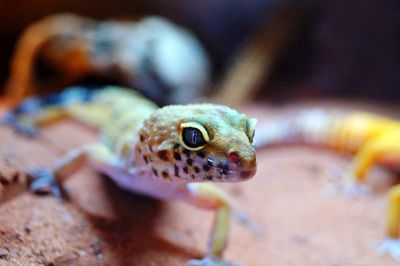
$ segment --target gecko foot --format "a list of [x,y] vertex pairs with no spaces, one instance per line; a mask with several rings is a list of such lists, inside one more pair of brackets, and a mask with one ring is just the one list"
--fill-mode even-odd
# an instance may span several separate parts
[[66,198],[67,194],[66,193],[61,187],[56,180],[52,172],[48,170],[36,169],[38,170],[33,170],[27,173],[32,179],[31,178],[30,189],[31,191],[37,194],[44,195],[51,194],[59,198]]
[[379,246],[377,250],[378,254],[381,255],[385,255],[387,254],[394,258],[395,260],[400,261],[400,239],[388,238],[384,240],[383,240],[381,244]]
[[204,258],[199,260],[195,259],[188,261],[187,266],[239,266],[239,264],[232,264],[225,262],[222,260],[214,257],[208,256]]

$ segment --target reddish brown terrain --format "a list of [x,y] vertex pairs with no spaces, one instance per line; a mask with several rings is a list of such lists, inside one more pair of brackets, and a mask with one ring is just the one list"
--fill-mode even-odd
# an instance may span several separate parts
[[[377,256],[376,247],[384,236],[385,192],[397,179],[384,169],[376,168],[369,177],[369,184],[372,188],[372,194],[356,199],[345,197],[335,190],[349,164],[349,157],[324,150],[307,147],[276,147],[258,151],[258,172],[254,179],[244,183],[221,185],[235,200],[237,210],[245,212],[249,220],[246,224],[234,219],[226,258],[230,261],[252,266],[281,265],[397,265],[392,258]],[[203,256],[213,214],[179,202],[160,202],[130,194],[118,188],[105,177],[86,169],[73,176],[67,183],[67,188],[72,197],[72,202],[65,202],[50,196],[38,196],[23,191],[0,205],[0,265],[183,265],[188,259]],[[39,138],[33,140],[17,136],[8,127],[0,127],[0,170],[2,180],[14,178],[21,170],[36,166],[49,166],[64,152],[96,138],[94,132],[76,122],[64,121],[45,128]],[[275,109],[261,106],[242,108],[244,112],[259,118],[259,123],[267,122],[269,116],[302,106],[297,104]],[[391,114],[400,114],[399,109],[363,104],[360,108]],[[317,103],[324,106],[344,106],[344,103]],[[359,107],[352,104],[350,108]]]

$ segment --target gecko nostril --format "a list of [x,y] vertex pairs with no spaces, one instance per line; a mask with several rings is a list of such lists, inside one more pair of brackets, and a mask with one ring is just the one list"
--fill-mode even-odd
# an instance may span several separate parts
[[236,164],[236,165],[240,163],[240,157],[238,153],[236,152],[231,152],[229,155],[229,161],[234,164]]

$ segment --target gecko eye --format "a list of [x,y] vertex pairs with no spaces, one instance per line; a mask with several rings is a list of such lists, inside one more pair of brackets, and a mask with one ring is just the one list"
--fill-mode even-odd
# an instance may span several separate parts
[[255,126],[256,128],[257,119],[251,118],[247,120],[246,127],[246,133],[249,139],[251,144],[253,144],[254,137],[255,133]]
[[189,122],[181,124],[181,132],[180,137],[182,145],[186,148],[190,150],[198,150],[202,148],[209,140],[208,132],[206,130],[203,125],[200,124],[196,122]]

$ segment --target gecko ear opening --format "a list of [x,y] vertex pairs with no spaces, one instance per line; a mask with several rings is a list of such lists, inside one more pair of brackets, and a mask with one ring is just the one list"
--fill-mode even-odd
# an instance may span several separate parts
[[253,118],[249,118],[247,121],[246,126],[246,133],[248,137],[251,144],[253,144],[254,140],[255,130],[257,122],[257,119]]
[[199,123],[195,122],[185,122],[187,123],[182,123],[180,126],[180,133],[179,135],[181,144],[186,148],[190,150],[199,150],[203,148],[205,144],[209,141],[209,136],[207,131],[203,125]]

